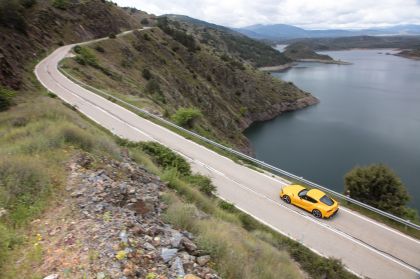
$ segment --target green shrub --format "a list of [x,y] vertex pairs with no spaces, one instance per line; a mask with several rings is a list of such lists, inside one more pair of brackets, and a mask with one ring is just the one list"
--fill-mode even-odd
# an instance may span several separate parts
[[145,87],[145,93],[149,94],[157,101],[162,103],[166,103],[166,99],[160,87],[159,83],[156,78],[151,78],[147,83]]
[[207,177],[202,175],[192,175],[187,178],[187,180],[188,182],[198,187],[200,191],[209,196],[212,196],[215,191],[216,191],[216,187],[213,184],[210,178]]
[[95,47],[95,50],[99,52],[104,53],[105,51],[105,50],[101,45],[100,47],[99,45]]
[[191,169],[189,163],[185,159],[168,148],[156,142],[143,142],[139,144],[139,145],[142,150],[153,157],[159,165],[165,169],[176,168],[180,174],[186,176],[191,174]]
[[64,10],[67,9],[68,5],[69,5],[69,1],[67,0],[54,0],[53,3],[53,7]]
[[142,19],[141,21],[141,24],[146,25],[147,25],[149,24],[149,20],[145,18],[146,19]]
[[142,72],[143,79],[144,77],[146,80],[150,80],[152,77],[152,75],[150,71],[148,70],[150,69],[144,68]]
[[161,89],[159,84],[157,80],[153,78],[154,79],[149,80],[145,87],[145,92],[149,94],[152,94],[161,92]]
[[50,193],[51,187],[51,182],[46,169],[42,167],[38,159],[25,157],[13,157],[0,160],[0,206],[10,211],[9,217],[13,224],[20,224],[25,222],[30,217],[40,209],[38,205],[46,195]]
[[21,0],[22,7],[23,5],[25,8],[29,8],[36,4],[37,2],[37,0]]
[[115,33],[111,33],[109,36],[110,39],[115,39],[116,38],[116,34]]
[[78,127],[69,125],[64,127],[63,127],[60,132],[60,133],[63,138],[65,143],[71,144],[82,149],[83,150],[88,151],[92,150],[95,144],[95,141],[92,135]]
[[219,207],[224,210],[228,212],[235,212],[235,208],[234,204],[227,202],[223,200],[220,200],[219,203]]
[[365,167],[357,167],[353,169],[345,175],[345,189],[350,195],[353,198],[382,210],[392,213],[405,218],[413,218],[413,211],[407,210],[406,205],[409,200],[408,192],[398,176],[389,168],[384,165],[380,164],[378,165],[372,165]]
[[73,49],[76,54],[77,54],[75,58],[76,62],[77,62],[82,65],[89,65],[96,68],[101,69],[101,67],[99,65],[96,57],[89,48],[83,47],[78,45],[73,48]]
[[175,114],[172,115],[172,119],[177,125],[188,128],[192,128],[197,120],[201,117],[202,117],[202,114],[200,110],[196,108],[190,107],[192,108],[181,108],[177,110]]
[[151,40],[150,36],[146,33],[145,34],[144,32],[143,37],[146,41],[150,41]]
[[12,104],[12,99],[15,95],[15,93],[13,91],[3,88],[0,87],[0,112],[3,111],[7,110]]

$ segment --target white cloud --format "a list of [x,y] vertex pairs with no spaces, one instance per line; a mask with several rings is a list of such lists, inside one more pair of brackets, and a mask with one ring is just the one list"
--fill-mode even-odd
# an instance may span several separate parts
[[216,0],[113,0],[121,6],[135,7],[141,10],[158,15],[171,13],[182,14],[214,23],[227,26],[240,27],[259,23],[266,24],[280,23],[289,24],[311,29],[318,28],[361,28],[402,24],[420,24],[420,0],[293,0]]

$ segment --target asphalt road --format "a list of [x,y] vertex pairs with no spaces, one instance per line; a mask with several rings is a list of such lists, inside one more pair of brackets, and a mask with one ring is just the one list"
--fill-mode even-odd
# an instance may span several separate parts
[[59,48],[39,63],[34,70],[39,81],[49,90],[66,102],[76,107],[80,112],[117,135],[135,141],[157,141],[186,157],[190,162],[194,170],[210,177],[217,188],[218,196],[233,203],[239,208],[274,229],[300,242],[320,255],[341,259],[349,270],[359,275],[374,278],[420,278],[420,241],[403,234],[393,229],[341,206],[338,214],[329,220],[320,220],[293,206],[287,205],[279,199],[279,189],[287,183],[283,180],[253,170],[232,161],[167,129],[148,121],[112,102],[76,84],[63,75],[57,68],[59,61],[68,55],[73,45],[67,45]]

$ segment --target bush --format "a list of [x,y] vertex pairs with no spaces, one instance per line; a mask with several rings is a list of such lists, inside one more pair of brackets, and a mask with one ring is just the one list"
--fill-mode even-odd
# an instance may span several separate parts
[[152,77],[152,75],[150,71],[146,68],[144,68],[142,72],[143,79],[144,77],[146,80],[150,80]]
[[97,51],[103,53],[105,52],[105,49],[101,46],[96,46],[95,49]]
[[77,62],[82,65],[89,65],[96,68],[101,69],[101,67],[99,65],[96,57],[89,48],[83,47],[78,45],[73,48],[73,49],[76,54],[77,54],[75,58],[76,62]]
[[235,212],[235,208],[234,204],[221,200],[219,202],[219,207],[224,210],[228,212]]
[[115,33],[111,33],[109,36],[110,39],[115,39],[116,38],[116,34]]
[[149,24],[149,20],[145,18],[146,19],[142,19],[141,21],[141,24],[146,25],[147,25]]
[[201,117],[202,117],[202,114],[200,110],[196,108],[179,108],[176,113],[172,115],[172,119],[177,125],[188,128],[192,128],[197,120]]
[[150,36],[146,33],[144,33],[143,37],[146,41],[150,41],[151,40]]
[[0,111],[4,111],[8,109],[12,104],[12,98],[13,98],[15,94],[13,91],[3,88],[0,87]]
[[189,163],[185,159],[168,148],[156,142],[147,142],[143,143],[138,144],[142,150],[153,157],[159,165],[165,169],[176,168],[180,174],[186,176],[191,175],[191,169]]
[[54,0],[53,3],[53,7],[64,10],[68,7],[69,3],[69,1],[67,0]]
[[63,138],[65,143],[71,144],[82,149],[83,150],[88,151],[92,150],[95,144],[95,141],[91,134],[90,134],[78,127],[74,126],[66,126],[61,129],[60,134],[61,134]]
[[380,164],[378,165],[372,165],[365,167],[356,167],[345,175],[345,190],[353,198],[362,202],[373,206],[377,208],[397,215],[403,217],[408,217],[406,205],[409,200],[409,196],[405,187],[401,181],[393,171],[385,165]]
[[[194,37],[180,30],[172,28],[169,24],[169,20],[165,17],[161,17],[159,18],[158,19],[158,27],[167,34],[180,43],[186,47],[189,51],[194,52],[200,49],[197,45],[195,41]],[[180,27],[178,22],[174,21],[176,22],[172,22],[176,28]]]
[[187,181],[190,183],[198,187],[200,191],[208,196],[212,196],[215,191],[216,191],[216,187],[212,184],[212,181],[208,177],[201,175],[193,175],[189,177],[188,176]]
[[26,33],[26,23],[23,15],[22,14],[22,7],[18,1],[16,0],[7,0],[5,1],[0,1],[0,25],[10,28],[14,29],[23,33]]
[[29,8],[36,4],[37,2],[37,0],[21,0],[22,7],[23,5],[25,8]]
[[33,213],[33,212],[38,210],[37,203],[40,202],[43,197],[51,191],[51,182],[46,170],[40,166],[40,162],[36,159],[26,157],[18,158],[15,157],[11,160],[4,159],[0,161],[0,207],[4,208],[10,212],[9,217],[12,223],[20,224],[25,222]]
[[153,79],[149,80],[145,87],[145,89],[146,93],[151,94],[157,93],[161,93],[160,85],[156,79]]

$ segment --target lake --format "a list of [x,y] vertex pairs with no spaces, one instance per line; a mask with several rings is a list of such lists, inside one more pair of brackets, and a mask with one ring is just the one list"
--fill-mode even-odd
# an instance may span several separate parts
[[383,163],[391,167],[403,181],[412,197],[409,205],[420,210],[420,62],[392,55],[385,55],[396,51],[380,49],[381,50],[355,50],[324,52],[335,59],[354,63],[350,65],[341,65],[314,63],[301,63],[285,72],[272,74],[281,79],[292,82],[302,89],[311,93],[321,100],[319,104],[302,110],[284,114],[271,121],[255,124],[245,131],[246,136],[250,139],[257,158],[278,167],[337,191],[343,192],[343,176],[352,168],[358,165],[362,166],[377,163]]

